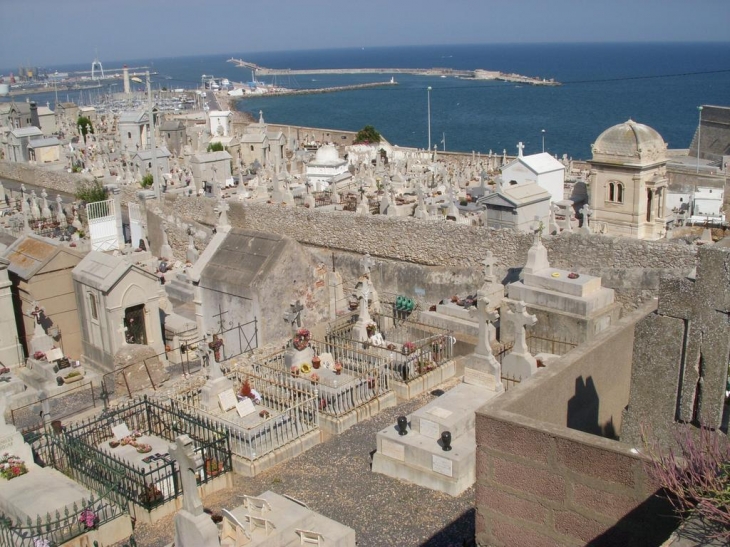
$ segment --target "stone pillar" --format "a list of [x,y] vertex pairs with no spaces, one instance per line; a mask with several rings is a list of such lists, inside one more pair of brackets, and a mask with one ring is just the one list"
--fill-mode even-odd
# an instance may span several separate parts
[[9,367],[13,367],[22,364],[24,360],[23,350],[19,342],[12,298],[11,288],[12,284],[9,279],[7,270],[9,263],[6,259],[0,257],[0,364]]

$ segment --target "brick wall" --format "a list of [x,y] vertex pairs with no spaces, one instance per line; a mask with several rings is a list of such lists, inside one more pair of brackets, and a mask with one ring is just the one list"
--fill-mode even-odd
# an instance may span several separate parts
[[[605,545],[638,546],[655,545],[671,531],[676,522],[661,515],[669,514],[661,500],[653,495],[656,489],[645,473],[643,456],[625,444],[566,427],[575,379],[594,379],[596,403],[605,404],[620,416],[620,410],[628,399],[628,384],[621,377],[630,374],[631,352],[618,352],[611,359],[605,350],[627,342],[638,319],[653,307],[647,306],[601,334],[578,355],[568,354],[525,382],[492,401],[477,412],[476,423],[477,457],[476,504],[476,535],[478,545],[495,547]],[[616,393],[615,383],[622,384],[624,393]],[[607,368],[607,374],[601,374],[599,368]]]

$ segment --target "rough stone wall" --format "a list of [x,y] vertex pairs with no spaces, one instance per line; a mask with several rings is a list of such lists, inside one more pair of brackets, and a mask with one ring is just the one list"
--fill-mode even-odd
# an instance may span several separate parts
[[41,186],[58,191],[73,194],[77,191],[79,185],[94,180],[90,174],[69,173],[64,170],[51,170],[32,165],[5,161],[0,161],[0,178],[16,180],[29,184]]
[[[511,231],[470,226],[447,222],[425,221],[413,218],[395,218],[376,215],[365,217],[343,212],[324,213],[307,209],[263,204],[246,206],[232,202],[228,215],[232,226],[284,235],[322,251],[347,252],[362,254],[369,252],[373,257],[416,265],[482,271],[481,263],[487,250],[491,250],[498,261],[497,273],[503,281],[513,281],[526,259],[532,236]],[[551,264],[556,267],[602,277],[604,286],[615,289],[617,300],[627,308],[634,308],[647,299],[656,296],[661,276],[685,276],[696,264],[696,247],[681,241],[662,241],[654,242],[596,235],[569,234],[543,238]],[[166,196],[162,205],[163,213],[210,226],[215,222],[214,203],[207,199]],[[418,294],[408,292],[408,283],[397,283],[390,278],[389,291],[419,298]]]

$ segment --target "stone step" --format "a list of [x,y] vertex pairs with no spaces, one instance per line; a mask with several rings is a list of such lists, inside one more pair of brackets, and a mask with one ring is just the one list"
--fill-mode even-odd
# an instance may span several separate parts
[[413,413],[409,416],[410,428],[414,431],[424,436],[435,440],[439,438],[442,432],[447,431],[451,432],[452,439],[456,439],[473,430],[475,421],[475,411],[496,394],[480,386],[462,383]]

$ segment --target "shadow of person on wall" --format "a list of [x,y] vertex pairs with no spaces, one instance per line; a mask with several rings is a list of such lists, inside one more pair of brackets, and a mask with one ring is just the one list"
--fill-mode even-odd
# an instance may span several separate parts
[[599,436],[613,439],[617,439],[616,433],[612,417],[602,425],[599,422],[599,410],[600,400],[593,380],[590,376],[584,380],[582,376],[575,379],[575,395],[568,400],[566,426],[572,429]]

